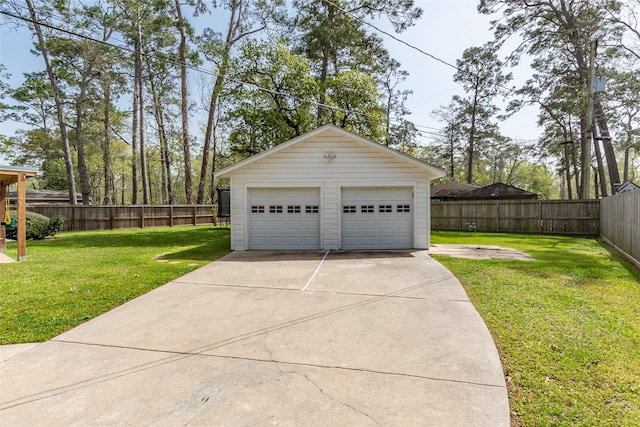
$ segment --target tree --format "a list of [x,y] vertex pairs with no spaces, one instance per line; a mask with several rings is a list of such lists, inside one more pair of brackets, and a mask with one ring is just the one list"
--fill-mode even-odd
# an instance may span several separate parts
[[461,141],[465,139],[465,135],[461,120],[463,114],[458,105],[452,101],[449,105],[440,107],[432,112],[432,116],[445,125],[442,131],[442,136],[438,136],[436,140],[436,146],[433,151],[438,154],[434,159],[436,164],[441,165],[443,169],[447,171],[450,181],[455,182],[460,180],[459,165],[461,164],[464,157],[463,153],[464,149]]
[[75,182],[75,177],[67,129],[67,123],[64,111],[63,101],[58,83],[58,78],[54,72],[45,38],[41,28],[35,8],[31,0],[25,0],[31,17],[32,28],[35,33],[38,40],[38,45],[44,61],[54,97],[59,128],[61,136],[68,182],[69,197],[71,205],[76,205],[77,201],[75,195],[76,191]]
[[331,75],[335,76],[341,72],[356,69],[365,73],[378,74],[385,73],[381,67],[388,55],[387,51],[383,48],[381,39],[365,30],[363,22],[366,18],[385,16],[392,24],[397,32],[401,32],[413,24],[422,15],[422,9],[415,7],[412,0],[383,0],[376,2],[360,0],[347,2],[343,0],[294,0],[293,5],[297,13],[293,23],[294,27],[300,34],[297,51],[310,59],[320,85],[317,114],[319,125],[325,122],[330,110],[325,107],[329,88],[325,85]]
[[401,64],[397,61],[389,58],[387,62],[386,70],[384,74],[381,86],[383,91],[385,107],[385,121],[386,127],[385,132],[386,136],[385,145],[396,148],[403,147],[402,151],[407,152],[415,149],[415,142],[417,131],[414,124],[403,118],[410,112],[405,105],[407,98],[413,92],[410,90],[403,90],[399,89],[400,84],[404,82],[408,76],[408,72],[399,68]]
[[264,150],[311,130],[315,124],[312,106],[318,94],[318,85],[311,73],[310,61],[298,55],[293,55],[283,39],[270,38],[262,41],[250,40],[241,45],[239,57],[234,61],[233,68],[238,80],[228,93],[229,107],[226,117],[233,125],[229,138],[232,151],[244,157]]
[[379,101],[378,85],[372,75],[356,70],[347,70],[330,77],[325,82],[324,86],[326,90],[326,103],[334,107],[330,111],[330,122],[338,126],[369,139],[383,143],[387,140],[385,133],[385,108]]
[[[606,17],[612,15],[617,16],[620,9],[620,2],[613,0],[600,0],[578,1],[561,0],[557,1],[547,0],[532,2],[524,0],[481,0],[477,10],[487,15],[498,12],[503,19],[497,19],[492,22],[496,42],[501,43],[513,35],[519,35],[523,41],[510,57],[510,62],[516,65],[524,53],[533,58],[532,68],[541,76],[530,84],[546,85],[538,87],[537,99],[547,100],[551,94],[545,86],[561,80],[572,85],[577,90],[580,110],[571,112],[580,119],[580,151],[583,159],[581,169],[584,183],[590,160],[588,156],[590,142],[587,137],[588,109],[587,102],[590,92],[590,47],[593,41],[598,40],[604,45],[614,46],[622,31],[621,26],[613,23]],[[610,141],[603,140],[603,146],[611,168],[615,161],[615,155]],[[608,49],[603,52],[605,61],[616,54],[616,49]],[[584,198],[591,197],[582,184],[579,189],[579,197]],[[599,128],[604,129],[604,123],[599,123]]]
[[255,34],[267,28],[270,23],[277,22],[283,10],[284,2],[280,0],[268,2],[249,0],[223,0],[219,2],[229,11],[226,37],[222,43],[212,30],[206,30],[204,40],[208,51],[215,54],[211,56],[215,60],[217,67],[216,77],[209,104],[207,126],[204,137],[197,202],[201,204],[204,200],[209,166],[209,156],[220,94],[223,88],[228,70],[231,51],[235,44],[247,37]]
[[55,58],[54,66],[58,75],[64,77],[68,97],[73,92],[73,98],[75,118],[74,138],[83,204],[91,204],[91,187],[88,162],[86,153],[87,147],[96,138],[88,138],[87,127],[91,126],[91,121],[100,114],[98,112],[104,107],[97,101],[99,97],[100,77],[104,74],[99,68],[104,57],[108,56],[105,44],[116,30],[114,17],[99,0],[90,5],[82,5],[78,8],[72,7],[61,9],[56,12],[63,15],[68,24],[102,36],[99,41],[82,38],[53,37],[49,40],[50,52]]
[[505,85],[512,79],[511,74],[503,74],[501,70],[503,66],[496,53],[496,46],[488,45],[483,47],[473,47],[464,51],[462,58],[457,61],[457,71],[454,76],[454,81],[462,85],[467,95],[466,97],[455,96],[454,101],[460,106],[461,120],[468,116],[467,126],[468,131],[466,139],[467,145],[467,166],[466,179],[467,183],[474,183],[474,178],[473,174],[478,146],[483,137],[495,135],[498,127],[490,120],[499,111],[493,100],[506,90]]

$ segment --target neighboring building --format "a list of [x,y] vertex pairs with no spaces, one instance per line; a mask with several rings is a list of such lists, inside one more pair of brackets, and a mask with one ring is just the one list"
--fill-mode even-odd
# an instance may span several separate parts
[[[43,205],[50,204],[69,204],[69,192],[66,190],[26,190],[26,200],[27,206]],[[76,193],[76,199],[78,204],[82,204],[82,193]],[[8,196],[12,201],[15,200],[16,192],[14,191],[9,191]]]
[[464,193],[468,191],[477,189],[483,187],[476,184],[471,184],[455,182],[448,182],[450,183],[437,184],[431,186],[431,200],[450,201],[454,201],[459,199],[460,194]]
[[501,183],[496,183],[473,190],[468,191],[459,195],[459,200],[518,200],[537,199],[538,195],[510,185]]
[[216,178],[229,178],[231,195],[231,246],[232,250],[279,249],[389,249],[428,248],[430,235],[430,181],[443,176],[445,172],[421,161],[332,125],[324,126],[216,172]]
[[640,190],[640,187],[631,181],[627,180],[618,186],[617,191],[617,193],[621,193],[629,191]]

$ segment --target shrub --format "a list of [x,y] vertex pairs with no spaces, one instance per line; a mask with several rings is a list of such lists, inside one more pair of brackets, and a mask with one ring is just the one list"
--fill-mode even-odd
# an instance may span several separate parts
[[[26,214],[26,238],[34,240],[42,240],[49,236],[53,236],[58,232],[62,230],[64,225],[64,217],[57,215],[50,219],[43,215],[27,211]],[[17,237],[17,224],[15,227],[5,226],[7,238],[15,240]],[[12,218],[17,218],[17,213],[13,210],[10,214]]]

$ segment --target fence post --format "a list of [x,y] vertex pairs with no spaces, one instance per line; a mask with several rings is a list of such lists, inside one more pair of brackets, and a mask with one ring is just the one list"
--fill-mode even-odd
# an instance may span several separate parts
[[74,205],[72,205],[72,213],[71,218],[72,228],[71,226],[72,231],[77,231],[76,228],[77,227],[76,222],[76,206]]
[[193,208],[193,224],[194,226],[197,225],[197,205],[194,205]]
[[145,223],[144,218],[144,205],[141,205],[140,210],[140,228],[144,228]]
[[173,205],[171,205],[170,208],[170,224],[169,222],[170,227],[173,227],[174,215]]
[[499,232],[500,230],[500,224],[499,226],[500,218],[500,204],[497,200],[496,203],[496,232]]
[[109,217],[110,225],[110,230],[114,230],[114,226],[115,220],[114,221],[115,214],[115,210],[113,205],[111,205],[110,208],[110,219]]
[[458,202],[458,231],[462,231],[462,204]]
[[540,202],[537,203],[538,207],[538,230],[539,234],[542,234],[542,223],[543,219],[542,214],[542,203]]

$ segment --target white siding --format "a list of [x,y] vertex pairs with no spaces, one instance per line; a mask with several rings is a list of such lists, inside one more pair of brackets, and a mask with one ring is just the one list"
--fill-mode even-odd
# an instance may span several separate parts
[[[340,199],[340,188],[345,187],[386,186],[414,188],[415,193],[414,202],[414,244],[416,248],[427,248],[429,228],[429,172],[403,159],[376,149],[340,133],[328,130],[231,172],[232,228],[232,250],[246,250],[248,241],[247,235],[246,218],[248,210],[247,192],[249,188],[262,187],[319,187],[321,192],[321,245],[323,249],[340,249],[340,217],[339,213]],[[323,156],[328,152],[335,153],[335,158],[330,161]]]

